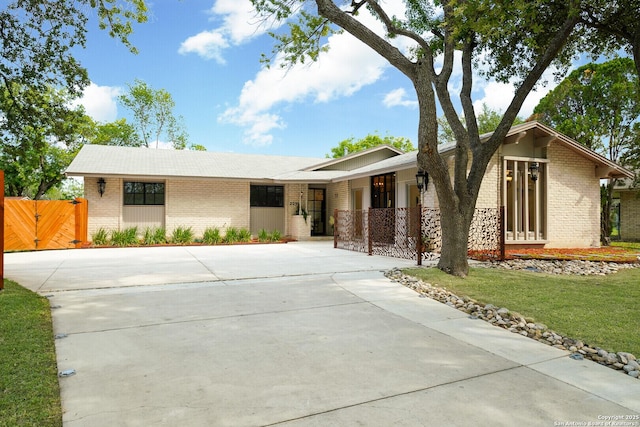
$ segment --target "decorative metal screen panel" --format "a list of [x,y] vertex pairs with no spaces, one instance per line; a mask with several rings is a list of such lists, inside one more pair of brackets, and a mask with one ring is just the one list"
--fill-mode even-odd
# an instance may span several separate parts
[[369,210],[369,222],[371,229],[370,235],[372,254],[411,259],[416,256],[416,242],[417,226],[411,234],[411,224],[417,225],[415,220],[411,222],[411,216],[413,213],[414,219],[417,214],[417,208],[383,208]]
[[368,252],[368,241],[366,237],[368,234],[368,216],[366,211],[361,210],[345,211],[337,211],[334,216],[335,220],[334,227],[335,239],[337,248],[361,252]]
[[[431,252],[439,253],[442,248],[442,232],[439,209],[423,208],[420,213],[417,208],[381,208],[377,209],[350,211],[336,211],[335,220],[335,242],[337,248],[408,259],[417,259],[417,237],[420,230],[423,254]],[[499,258],[501,253],[501,222],[499,209],[476,209],[470,229],[468,244],[469,256],[476,258]],[[418,215],[420,219],[420,229],[418,228]]]

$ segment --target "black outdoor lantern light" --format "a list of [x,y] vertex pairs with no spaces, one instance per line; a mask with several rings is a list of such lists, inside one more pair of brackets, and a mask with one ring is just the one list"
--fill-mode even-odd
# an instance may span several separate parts
[[97,185],[98,183],[98,191],[100,195],[100,197],[102,197],[105,191],[106,185],[106,181],[102,177],[98,179]]
[[419,169],[417,173],[416,174],[416,179],[418,190],[421,192],[427,187],[428,183],[428,174],[424,171],[420,169]]
[[529,166],[529,169],[531,176],[532,181],[536,182],[539,176],[539,163],[537,162],[531,162]]

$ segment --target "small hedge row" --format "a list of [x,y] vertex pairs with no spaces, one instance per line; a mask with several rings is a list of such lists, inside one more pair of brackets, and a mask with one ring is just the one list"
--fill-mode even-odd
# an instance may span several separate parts
[[[163,227],[148,227],[141,233],[137,227],[129,227],[123,230],[108,230],[101,228],[92,234],[92,245],[97,246],[117,246],[121,247],[128,246],[174,244],[182,244],[201,243],[209,245],[251,242],[253,238],[249,230],[245,228],[228,227],[223,234],[218,227],[209,227],[204,230],[202,237],[196,238],[192,228],[180,226],[174,229],[169,236]],[[263,229],[258,233],[257,240],[261,242],[276,242],[281,240],[281,233],[277,230],[270,232]]]

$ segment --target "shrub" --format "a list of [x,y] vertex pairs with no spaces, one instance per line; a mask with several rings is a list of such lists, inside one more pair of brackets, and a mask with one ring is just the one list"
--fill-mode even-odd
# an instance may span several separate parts
[[209,227],[204,230],[202,239],[203,243],[211,245],[212,244],[218,244],[222,242],[222,237],[218,228],[213,228]]
[[239,241],[239,232],[237,228],[234,227],[230,227],[226,230],[224,242],[229,243],[234,243]]
[[179,226],[172,232],[171,242],[175,244],[186,244],[190,243],[194,240],[194,236],[193,232],[192,227],[185,227]]
[[139,242],[137,236],[137,227],[129,227],[123,230],[113,230],[111,233],[111,243],[116,246],[130,246],[137,245]]
[[108,242],[108,233],[105,229],[101,227],[96,232],[92,234],[92,243],[95,245],[106,245]]
[[166,243],[166,230],[161,227],[146,227],[143,237],[143,243],[146,245],[161,244]]
[[264,229],[261,229],[258,234],[258,240],[261,242],[266,242],[270,240],[271,239],[271,235]]
[[270,240],[273,242],[277,242],[281,240],[281,234],[278,230],[274,230],[271,234],[270,236]]
[[244,228],[241,228],[238,233],[238,240],[241,242],[250,242],[252,238],[251,233],[248,229]]

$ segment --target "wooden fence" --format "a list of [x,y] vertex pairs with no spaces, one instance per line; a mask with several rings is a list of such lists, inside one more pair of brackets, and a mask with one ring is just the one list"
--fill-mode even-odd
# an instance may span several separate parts
[[87,239],[88,204],[86,199],[78,198],[74,200],[36,200],[20,200],[4,198],[4,251],[26,250],[62,249],[80,247]]

